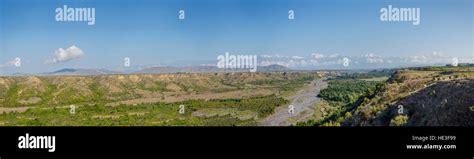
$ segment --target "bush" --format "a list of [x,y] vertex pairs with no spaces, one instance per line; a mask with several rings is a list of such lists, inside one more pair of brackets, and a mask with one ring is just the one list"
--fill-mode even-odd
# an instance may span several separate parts
[[408,120],[408,116],[404,115],[399,115],[397,116],[390,121],[390,126],[403,126],[407,124]]

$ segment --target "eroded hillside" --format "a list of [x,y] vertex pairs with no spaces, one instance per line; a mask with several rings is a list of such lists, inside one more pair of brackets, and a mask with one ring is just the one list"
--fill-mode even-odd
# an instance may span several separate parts
[[24,125],[47,126],[128,126],[132,125],[167,126],[185,125],[190,126],[209,126],[258,125],[260,120],[274,113],[276,108],[284,106],[289,102],[285,97],[295,93],[320,77],[320,73],[312,72],[283,72],[249,73],[239,72],[237,73],[190,73],[156,74],[99,75],[89,76],[34,76],[12,77],[0,77],[0,125],[20,126]]
[[424,68],[413,70],[403,70],[397,71],[387,83],[379,86],[373,97],[366,97],[360,105],[356,109],[352,111],[350,116],[343,121],[342,125],[365,126],[397,126],[401,125],[412,126],[474,126],[474,78],[472,68],[458,68],[460,69],[445,68],[441,69],[437,68]]
[[86,76],[38,76],[16,77],[0,77],[0,107],[46,106],[56,106],[72,104],[95,103],[106,103],[110,105],[147,103],[162,102],[174,102],[192,99],[203,99],[207,100],[214,99],[242,98],[284,93],[293,90],[305,82],[309,82],[319,74],[314,73],[212,73],[162,74],[116,75]]

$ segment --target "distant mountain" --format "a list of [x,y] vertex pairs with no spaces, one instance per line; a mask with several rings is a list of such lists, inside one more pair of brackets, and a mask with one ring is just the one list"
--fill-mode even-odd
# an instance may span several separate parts
[[18,72],[14,72],[16,73],[9,74],[9,76],[31,76],[32,74]]
[[271,65],[265,66],[259,66],[257,71],[262,72],[273,72],[282,71],[286,71],[290,70],[289,68],[281,65],[275,64]]
[[[84,69],[66,68],[52,72],[44,73],[40,75],[98,75],[119,74],[155,74],[178,73],[202,73],[225,72],[249,72],[250,70],[249,68],[241,69],[222,69],[215,66],[187,66],[183,67],[173,66],[158,66],[154,67],[149,67],[142,69],[138,71],[125,72],[121,71],[114,71],[103,69]],[[291,70],[284,66],[274,64],[276,65],[262,66],[258,66],[257,72],[269,72],[286,71]],[[17,76],[21,76],[23,74],[17,74]]]
[[103,69],[80,69],[66,68],[60,70],[48,73],[43,74],[46,75],[97,75],[114,74],[118,74],[121,72],[117,72]]
[[151,67],[145,68],[139,71],[133,73],[146,74],[154,74],[171,73],[186,72],[190,73],[201,72],[217,72],[218,70],[218,68],[213,66],[188,66],[184,67],[168,66],[158,66],[154,67]]
[[[178,72],[187,73],[197,73],[216,72],[249,72],[250,70],[249,68],[229,69],[222,69],[215,66],[189,66],[183,67],[169,66],[165,66],[163,67],[150,67],[136,72],[134,73],[143,74],[151,74],[172,73],[180,73]],[[274,64],[276,65],[262,66],[258,66],[257,68],[257,72],[270,72],[281,71],[285,71],[290,70],[286,67],[281,65],[278,65]]]

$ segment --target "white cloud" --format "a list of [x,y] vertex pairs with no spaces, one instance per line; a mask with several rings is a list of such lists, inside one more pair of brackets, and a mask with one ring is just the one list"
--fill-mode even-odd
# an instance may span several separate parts
[[11,67],[15,66],[15,59],[11,60],[6,62],[7,63],[1,64],[0,63],[0,68],[4,68]]
[[313,53],[310,55],[315,59],[319,59],[324,57],[324,55],[323,54]]
[[380,56],[378,56],[372,53],[368,53],[370,54],[366,54],[365,57],[367,62],[372,64],[375,63],[383,63],[384,61],[384,59]]
[[339,57],[339,54],[333,54],[328,57],[333,58]]
[[56,51],[55,49],[54,58],[46,60],[45,63],[54,63],[67,62],[71,60],[79,58],[85,55],[83,51],[79,48],[73,45],[68,48],[64,49],[62,48],[58,48]]
[[443,56],[441,54],[435,51],[435,52],[432,53],[434,57],[435,56]]
[[443,55],[443,54],[436,52],[431,53],[433,54],[422,55],[416,56],[412,56],[408,57],[411,58],[408,60],[412,63],[421,64],[428,64],[445,63],[451,63],[451,61],[452,57],[446,56]]
[[291,58],[296,57],[297,58],[300,56],[293,56],[293,57],[281,55],[279,54],[275,54],[271,55],[267,54],[262,54],[264,55],[260,55],[260,57],[267,58],[274,58],[278,59],[279,58],[283,58],[288,59],[286,58]]
[[[445,56],[447,55],[440,52],[432,52],[430,53],[417,53],[411,54],[414,56],[383,56],[379,54],[371,53],[366,53],[358,55],[350,56],[343,56],[343,54],[338,54],[334,53],[332,54],[312,53],[308,56],[299,56],[269,55],[261,56],[261,64],[264,65],[277,64],[286,66],[292,68],[311,68],[309,69],[316,68],[320,69],[323,68],[327,68],[331,69],[336,68],[343,68],[343,58],[346,57],[349,59],[351,68],[379,68],[402,67],[416,66],[435,65],[442,65],[452,63],[453,56]],[[456,57],[459,59],[459,63],[474,63],[474,57]]]
[[303,57],[297,56],[292,56],[292,59],[305,59]]

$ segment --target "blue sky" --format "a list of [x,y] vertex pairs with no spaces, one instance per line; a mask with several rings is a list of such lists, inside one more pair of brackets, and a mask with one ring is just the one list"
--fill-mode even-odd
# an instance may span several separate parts
[[[473,5],[471,0],[298,0],[120,0],[0,0],[0,65],[3,72],[41,73],[64,68],[95,68],[118,69],[122,66],[124,57],[130,57],[132,66],[161,65],[188,65],[216,63],[216,57],[225,53],[238,54],[265,55],[267,64],[275,60],[292,67],[301,67],[313,69],[333,66],[329,65],[302,65],[301,58],[307,63],[313,58],[322,56],[326,60],[337,60],[341,57],[362,58],[380,58],[383,62],[366,67],[379,67],[389,60],[393,66],[403,65],[396,62],[410,60],[405,65],[415,58],[420,58],[425,61],[434,61],[429,58],[444,58],[440,62],[449,61],[453,56],[469,62],[473,56]],[[409,22],[380,22],[379,17],[381,8],[390,5],[401,7],[418,7],[421,11],[421,23],[417,27]],[[71,7],[95,7],[95,25],[90,26],[83,22],[55,22],[55,9],[64,5]],[[54,57],[54,52],[60,48],[66,49],[74,45],[81,49],[85,55],[65,62],[51,63],[44,62]],[[16,57],[22,57],[22,67],[8,67],[8,62]],[[186,13],[186,20],[178,20],[178,12],[182,8]],[[288,10],[295,10],[295,20],[288,20]],[[416,59],[414,64],[431,64],[426,62],[416,63]],[[313,60],[321,64],[323,59]]]

